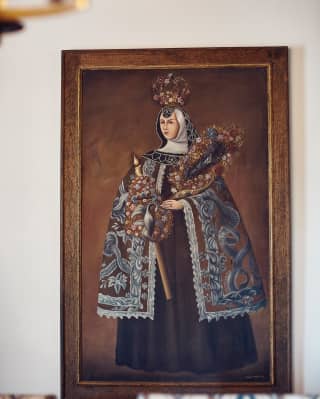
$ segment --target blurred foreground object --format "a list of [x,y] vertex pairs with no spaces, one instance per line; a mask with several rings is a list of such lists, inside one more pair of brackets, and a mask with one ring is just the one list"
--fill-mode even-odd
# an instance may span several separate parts
[[168,394],[158,394],[141,394],[137,396],[137,399],[320,399],[320,395],[289,394],[290,393],[284,394],[249,394],[235,394],[237,393],[229,394]]
[[39,17],[53,15],[71,11],[79,11],[89,7],[89,0],[47,0],[43,2],[43,5],[33,5],[34,1],[30,0],[26,3],[30,3],[30,5],[22,6],[21,7],[12,5],[13,2],[9,0],[0,0],[0,35],[3,33],[17,31],[23,29],[23,24],[21,20],[28,17]]
[[0,399],[56,399],[56,396],[54,395],[28,395],[22,394],[24,395],[3,394],[0,394]]

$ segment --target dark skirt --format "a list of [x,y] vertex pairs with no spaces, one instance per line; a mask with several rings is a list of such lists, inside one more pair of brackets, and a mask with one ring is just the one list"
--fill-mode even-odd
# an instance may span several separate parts
[[200,322],[197,309],[193,284],[193,275],[187,235],[182,212],[175,212],[174,232],[171,237],[161,244],[163,254],[174,298],[168,302],[165,298],[162,283],[157,269],[156,277],[155,310],[154,320],[146,319],[124,319],[118,321],[116,364],[147,371],[165,371],[169,372],[188,371],[198,373],[215,373],[243,367],[257,361],[257,355],[255,341],[249,316],[208,321],[204,320]]

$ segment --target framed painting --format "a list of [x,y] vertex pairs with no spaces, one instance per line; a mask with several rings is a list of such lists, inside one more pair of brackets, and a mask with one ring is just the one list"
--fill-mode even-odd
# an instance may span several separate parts
[[140,392],[206,393],[219,392],[289,392],[291,387],[290,318],[290,236],[288,136],[288,50],[287,47],[219,48],[64,51],[62,57],[62,341],[62,398],[133,398]]

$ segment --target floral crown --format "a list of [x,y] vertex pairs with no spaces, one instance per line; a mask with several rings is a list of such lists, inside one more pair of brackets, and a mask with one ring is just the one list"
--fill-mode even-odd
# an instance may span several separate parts
[[190,89],[188,84],[184,78],[173,73],[168,73],[167,75],[163,75],[158,77],[154,82],[152,86],[153,92],[153,100],[157,102],[162,106],[184,106],[188,97],[190,93]]

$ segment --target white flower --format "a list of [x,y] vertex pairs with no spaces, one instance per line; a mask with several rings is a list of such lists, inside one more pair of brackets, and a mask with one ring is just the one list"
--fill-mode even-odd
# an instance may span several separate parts
[[112,276],[108,278],[108,287],[114,287],[116,294],[119,294],[121,288],[125,290],[126,287],[127,277],[121,272],[116,275],[118,276]]

